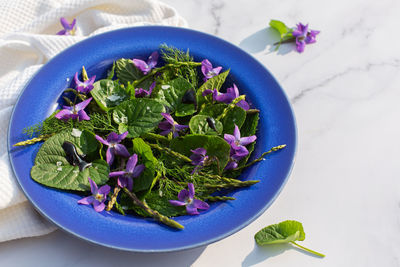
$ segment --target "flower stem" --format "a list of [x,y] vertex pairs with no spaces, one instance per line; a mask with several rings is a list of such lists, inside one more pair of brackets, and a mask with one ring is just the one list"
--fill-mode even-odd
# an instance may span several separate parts
[[311,253],[320,257],[325,257],[325,255],[321,253],[315,251],[302,246],[293,241],[289,242],[291,243],[310,253]]
[[22,146],[34,144],[41,141],[45,141],[46,140],[52,136],[52,134],[48,134],[46,135],[41,135],[38,137],[27,140],[20,142],[17,143],[12,146]]
[[282,145],[280,145],[272,148],[268,151],[263,153],[260,157],[247,164],[234,169],[232,170],[235,171],[240,170],[248,167],[262,160],[267,155],[271,153],[282,149],[286,147],[286,144]]
[[223,111],[221,115],[217,117],[217,120],[222,120],[228,113],[228,112],[236,106],[236,104],[242,100],[244,100],[246,96],[244,95],[242,95],[238,97],[233,100],[232,103],[229,104]]
[[237,198],[225,196],[209,196],[204,198],[207,199],[205,200],[212,202],[221,201],[234,200]]
[[124,192],[132,199],[134,204],[140,207],[145,211],[147,212],[149,216],[150,216],[156,220],[168,226],[178,229],[182,229],[185,227],[183,226],[177,222],[161,214],[157,211],[153,210],[144,202],[140,201],[138,197],[132,192],[130,192],[127,188],[123,188]]
[[159,146],[158,144],[154,144],[146,142],[149,146],[163,152],[165,152],[182,160],[190,163],[192,160],[184,155],[174,151],[168,148]]
[[110,201],[108,203],[106,210],[109,211],[111,210],[116,202],[118,195],[121,189],[120,187],[116,186],[114,189],[113,195],[111,197]]
[[162,142],[167,143],[169,143],[169,139],[166,137],[158,134],[150,133],[146,133],[142,136],[144,137],[142,138],[149,139]]

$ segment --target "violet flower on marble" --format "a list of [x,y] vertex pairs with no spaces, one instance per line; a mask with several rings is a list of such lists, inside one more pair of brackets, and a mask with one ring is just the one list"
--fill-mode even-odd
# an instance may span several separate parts
[[204,76],[203,80],[205,82],[209,79],[219,74],[222,68],[221,66],[213,68],[212,64],[211,63],[208,59],[204,59],[201,63],[201,70]]
[[93,84],[95,80],[96,76],[95,75],[90,78],[89,80],[83,81],[83,82],[79,80],[78,75],[77,71],[74,77],[74,80],[76,84],[76,90],[85,94],[89,93],[93,88],[94,87]]
[[125,186],[128,190],[132,191],[133,185],[133,178],[135,178],[139,177],[145,168],[146,167],[142,164],[138,165],[137,166],[138,158],[137,154],[133,154],[128,160],[125,171],[121,171],[111,172],[109,173],[109,177],[118,177],[118,180],[117,180],[119,187],[124,188]]
[[71,24],[63,17],[60,18],[60,23],[61,23],[64,29],[58,32],[57,35],[74,35],[75,33],[75,29],[76,19],[73,19],[72,23]]
[[146,63],[145,61],[138,59],[133,59],[133,62],[136,67],[143,72],[144,75],[148,74],[157,64],[158,59],[159,55],[157,51],[154,51],[149,57]]
[[308,30],[308,24],[305,25],[299,22],[296,26],[298,27],[294,30],[293,30],[292,34],[295,39],[296,45],[296,49],[299,53],[303,52],[306,45],[307,44],[315,43],[316,41],[316,35],[320,33],[320,31],[312,30]]
[[238,126],[235,123],[235,128],[233,134],[233,135],[228,134],[224,134],[224,138],[230,145],[234,153],[232,155],[235,157],[242,157],[248,155],[249,152],[245,146],[255,141],[257,138],[255,135],[247,137],[241,137],[241,134]]
[[96,183],[88,177],[88,178],[90,185],[92,195],[79,200],[78,201],[79,204],[88,205],[92,204],[94,209],[96,212],[100,212],[104,210],[105,206],[104,202],[107,200],[107,196],[110,191],[110,186],[108,185],[104,185],[99,188],[98,187]]
[[192,215],[196,215],[199,214],[198,209],[206,210],[209,209],[209,205],[205,202],[194,198],[195,194],[195,191],[194,186],[192,183],[188,183],[188,190],[184,189],[179,192],[178,196],[178,200],[169,200],[170,204],[174,205],[175,206],[186,206],[186,210],[188,214]]
[[117,133],[113,132],[112,132],[108,135],[106,140],[97,135],[94,135],[96,139],[103,144],[108,146],[108,148],[106,152],[106,160],[109,165],[112,165],[113,161],[114,161],[115,155],[125,157],[129,157],[130,155],[126,147],[119,143],[124,139],[125,139],[128,134],[128,130],[122,134],[118,135]]
[[163,131],[159,134],[164,136],[168,135],[171,131],[173,134],[174,139],[180,135],[177,133],[189,127],[188,125],[181,125],[174,121],[174,120],[170,114],[166,113],[161,113],[161,114],[166,120],[159,123],[158,127]]
[[78,119],[79,121],[84,120],[90,120],[90,118],[84,110],[89,103],[93,99],[91,98],[88,99],[83,101],[73,106],[63,106],[63,109],[54,116],[58,119],[66,121],[70,119]]
[[[233,83],[233,87],[227,88],[227,89],[226,93],[221,93],[220,91],[219,93],[217,89],[212,90],[208,89],[204,90],[202,94],[204,96],[208,95],[212,93],[213,97],[213,100],[216,101],[224,103],[229,104],[235,99],[240,96],[239,91],[236,85],[234,84]],[[250,107],[248,103],[244,100],[240,100],[236,105],[244,109],[244,110],[248,110]]]
[[156,85],[156,82],[155,81],[150,85],[149,90],[146,90],[142,88],[136,88],[135,91],[135,97],[138,98],[143,97],[150,96],[152,92]]

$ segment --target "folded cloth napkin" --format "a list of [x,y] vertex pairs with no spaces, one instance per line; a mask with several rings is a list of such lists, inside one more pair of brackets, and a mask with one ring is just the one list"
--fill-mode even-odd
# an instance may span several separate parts
[[[53,225],[45,220],[36,212],[20,190],[10,165],[7,150],[7,130],[13,106],[22,89],[39,68],[55,55],[69,46],[88,37],[114,29],[131,26],[154,25],[186,26],[186,21],[171,7],[155,0],[42,0],[34,1],[16,0],[12,1],[0,0],[0,241],[4,241],[18,238],[43,235],[56,229]],[[59,21],[60,17],[64,17],[71,22],[76,17],[76,31],[74,36],[64,36],[54,35],[63,28]]]

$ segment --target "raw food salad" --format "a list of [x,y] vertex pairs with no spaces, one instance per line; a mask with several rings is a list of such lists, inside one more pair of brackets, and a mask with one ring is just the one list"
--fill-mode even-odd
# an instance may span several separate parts
[[174,228],[184,227],[170,217],[185,215],[197,215],[209,209],[209,203],[235,200],[228,193],[235,189],[252,185],[260,181],[237,179],[244,169],[262,160],[267,154],[282,149],[286,145],[280,145],[272,148],[253,161],[247,162],[255,146],[259,111],[248,103],[236,85],[226,81],[230,71],[215,67],[207,58],[197,63],[189,53],[162,44],[159,50],[152,53],[148,58],[120,59],[114,62],[106,78],[100,79],[89,75],[83,66],[80,74],[76,73],[70,88],[63,92],[64,107],[57,110],[40,124],[28,127],[23,132],[32,138],[14,145],[26,145],[44,141],[37,154],[31,172],[32,180],[49,187],[74,191],[83,197],[76,203],[84,208],[93,207],[97,213],[114,210],[124,215],[128,213],[151,218]]

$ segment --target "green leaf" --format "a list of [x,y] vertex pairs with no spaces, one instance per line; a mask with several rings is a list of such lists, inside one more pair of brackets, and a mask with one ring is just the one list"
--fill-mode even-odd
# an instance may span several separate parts
[[290,28],[289,28],[282,22],[278,20],[271,20],[269,23],[270,27],[278,31],[280,35],[281,38],[283,38],[287,32],[288,33],[290,30]]
[[320,257],[325,257],[325,255],[297,244],[295,241],[303,241],[305,238],[305,233],[302,225],[300,222],[292,220],[288,220],[280,223],[271,225],[264,228],[255,234],[255,239],[257,244],[261,246],[266,245],[273,244],[286,243],[290,243],[312,254],[316,255]]
[[83,153],[84,154],[86,155],[91,153],[97,150],[98,145],[98,141],[95,139],[95,135],[92,133],[86,130],[83,130],[80,136],[80,146]]
[[128,82],[132,82],[141,78],[145,75],[138,69],[136,67],[131,59],[125,59],[123,58],[116,61],[116,75],[120,82],[126,86],[128,85]]
[[124,102],[115,108],[113,112],[113,119],[119,125],[118,129],[121,134],[125,131],[129,131],[128,137],[132,138],[137,137],[143,134],[151,131],[158,126],[159,122],[163,119],[162,112],[165,112],[164,106],[156,100],[144,98],[138,98]]
[[55,188],[69,190],[85,191],[90,190],[88,176],[100,186],[108,181],[109,167],[107,163],[103,160],[96,160],[92,162],[92,166],[89,167],[80,172],[79,167],[70,165],[66,159],[66,155],[62,147],[63,141],[70,141],[76,145],[78,153],[82,154],[80,138],[72,136],[70,132],[62,132],[51,137],[44,143],[39,150],[35,159],[35,164],[31,170],[32,179],[44,185]]
[[189,151],[200,147],[207,149],[207,156],[218,158],[221,171],[225,167],[229,159],[230,145],[222,138],[218,136],[206,135],[187,135],[180,138],[175,138],[171,141],[170,146],[171,149],[177,152],[185,155],[189,157],[193,153]]
[[207,102],[206,101],[206,98],[202,95],[203,91],[207,89],[212,89],[210,90],[216,89],[219,91],[222,86],[224,83],[230,71],[231,70],[228,70],[218,75],[211,78],[204,83],[197,91],[197,100],[199,108],[203,103]]
[[155,167],[157,160],[153,155],[152,151],[149,145],[148,145],[140,138],[136,138],[132,140],[133,142],[133,151],[137,154],[139,159],[137,164],[144,164],[145,168],[141,175],[137,178],[134,179],[134,183],[133,190],[135,192],[146,190],[150,187],[154,179],[155,175]]
[[[243,124],[246,118],[246,111],[241,108],[237,106],[236,105],[233,109],[229,110],[226,116],[222,119],[223,129],[223,133],[233,134],[233,129],[234,131],[235,124],[240,128]],[[207,105],[203,108],[199,114],[202,115],[207,115],[216,118],[223,113],[224,109],[228,107],[228,105],[223,103],[219,103],[221,104],[213,104]]]
[[195,106],[196,105],[192,104],[179,103],[176,111],[175,114],[176,117],[182,117],[191,115],[195,113],[196,111]]
[[305,238],[305,234],[301,223],[293,220],[288,220],[280,223],[271,225],[264,228],[255,234],[255,239],[258,245],[264,245],[282,243],[287,243],[299,240],[299,241],[303,241]]
[[115,70],[116,64],[114,60],[112,67],[107,73],[107,78],[105,79],[112,80],[115,74]]
[[214,121],[215,127],[217,131],[211,128],[207,120],[211,117],[204,115],[195,115],[190,119],[189,126],[190,130],[192,134],[196,134],[215,135],[219,135],[221,134],[223,130],[223,126],[221,122],[215,119],[213,119]]
[[174,113],[178,106],[181,102],[182,98],[186,92],[188,90],[192,88],[192,85],[185,79],[180,77],[171,81],[167,84],[163,84],[155,97],[158,100],[169,109],[171,114]]
[[124,101],[129,99],[129,95],[121,85],[116,81],[104,79],[98,81],[94,83],[94,87],[91,92],[91,94],[101,109],[107,111],[119,105]]

